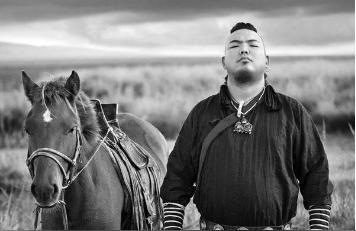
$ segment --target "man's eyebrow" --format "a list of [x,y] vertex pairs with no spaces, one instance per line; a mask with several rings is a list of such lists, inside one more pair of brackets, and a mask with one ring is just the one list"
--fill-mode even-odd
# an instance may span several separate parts
[[252,39],[244,41],[238,40],[233,40],[229,42],[229,44],[234,43],[241,43],[245,42],[249,43],[256,42],[260,42],[260,41],[255,39]]

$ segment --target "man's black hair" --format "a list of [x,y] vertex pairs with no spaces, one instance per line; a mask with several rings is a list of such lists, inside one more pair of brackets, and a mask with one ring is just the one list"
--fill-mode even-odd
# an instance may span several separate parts
[[242,29],[246,29],[251,30],[257,33],[257,29],[251,24],[250,23],[238,22],[238,23],[234,25],[232,29],[230,31],[231,34],[236,31]]

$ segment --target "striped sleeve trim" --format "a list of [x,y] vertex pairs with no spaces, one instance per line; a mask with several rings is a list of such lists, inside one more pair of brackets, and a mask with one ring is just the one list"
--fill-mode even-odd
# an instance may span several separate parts
[[329,226],[319,224],[317,225],[310,225],[311,230],[316,230],[316,229],[320,230],[329,229]]
[[164,216],[163,229],[166,230],[181,230],[183,226],[184,214],[184,206],[176,203],[164,203],[163,206],[163,218]]
[[184,212],[176,210],[175,210],[169,209],[171,210],[164,210],[164,214],[175,214],[180,215]]
[[186,208],[182,205],[177,203],[167,202],[168,203],[164,203],[163,206],[164,207],[177,208],[179,208],[183,210]]
[[330,215],[322,213],[320,213],[316,212],[309,215],[314,216],[322,216],[326,218],[330,218]]
[[177,215],[165,214],[164,217],[166,217],[168,220],[168,218],[176,220],[179,219],[183,221],[184,217],[185,216]]
[[165,225],[164,230],[182,230],[182,227],[178,226],[166,226]]
[[308,211],[309,213],[309,221],[310,229],[314,230],[321,229],[329,229],[329,225],[331,205],[321,205],[319,206],[311,205]]

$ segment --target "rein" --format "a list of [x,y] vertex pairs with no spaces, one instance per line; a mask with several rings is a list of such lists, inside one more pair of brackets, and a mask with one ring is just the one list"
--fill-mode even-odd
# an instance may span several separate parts
[[[82,146],[82,142],[79,128],[76,129],[76,139],[77,137],[76,146],[76,150],[73,159],[71,159],[66,155],[54,149],[48,148],[41,148],[36,150],[30,155],[26,161],[29,170],[32,178],[34,177],[34,173],[33,162],[36,157],[43,156],[49,158],[55,162],[59,167],[63,176],[64,181],[62,186],[61,199],[53,205],[48,207],[40,205],[36,203],[35,216],[34,228],[36,231],[38,224],[38,218],[43,208],[51,208],[59,204],[61,208],[63,220],[63,226],[66,231],[69,227],[68,222],[68,218],[66,210],[66,204],[64,200],[64,190],[71,185],[90,163],[93,159],[95,155],[105,141],[108,135],[113,129],[110,127],[104,137],[100,141],[92,155],[84,166],[74,175],[74,171],[77,164],[77,160],[80,155],[80,151]],[[66,161],[70,165],[67,172],[65,170],[63,166],[56,156],[61,158]]]

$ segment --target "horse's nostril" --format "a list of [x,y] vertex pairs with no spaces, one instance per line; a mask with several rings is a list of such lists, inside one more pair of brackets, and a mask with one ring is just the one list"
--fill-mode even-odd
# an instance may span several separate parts
[[55,184],[53,184],[53,192],[55,196],[59,191],[59,189],[57,185]]
[[36,198],[37,193],[36,192],[36,188],[35,184],[31,184],[31,191],[34,197],[35,196]]

